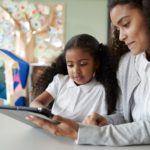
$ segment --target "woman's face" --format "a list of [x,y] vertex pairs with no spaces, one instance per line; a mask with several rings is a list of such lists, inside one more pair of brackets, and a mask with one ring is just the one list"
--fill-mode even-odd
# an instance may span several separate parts
[[120,33],[119,35],[119,39],[125,43],[133,54],[138,54],[145,51],[146,50],[148,50],[149,46],[149,39],[148,32],[141,10],[134,7],[130,7],[130,6],[126,4],[127,5],[117,5],[111,10],[110,15],[113,25],[118,29]]

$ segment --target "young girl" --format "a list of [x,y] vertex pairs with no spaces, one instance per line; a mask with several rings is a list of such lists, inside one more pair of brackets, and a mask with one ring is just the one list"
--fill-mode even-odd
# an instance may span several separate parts
[[60,55],[52,65],[52,66],[47,69],[41,79],[37,83],[35,87],[41,92],[47,83],[50,83],[44,92],[37,97],[33,101],[30,106],[35,107],[47,107],[53,100],[54,102],[52,109],[52,114],[59,115],[79,121],[83,121],[86,116],[94,112],[96,112],[104,115],[113,113],[115,109],[116,101],[118,94],[118,86],[115,71],[113,67],[113,63],[111,58],[107,47],[99,43],[95,38],[90,35],[86,34],[81,34],[71,38],[67,43],[62,54]]

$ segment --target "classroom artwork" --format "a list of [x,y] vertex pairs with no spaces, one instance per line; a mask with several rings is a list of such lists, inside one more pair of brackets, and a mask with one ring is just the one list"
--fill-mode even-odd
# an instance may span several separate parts
[[3,105],[6,101],[6,89],[5,76],[4,70],[5,70],[4,60],[0,60],[0,105]]
[[0,105],[4,105],[19,106],[25,106],[27,101],[26,102],[27,93],[26,89],[28,76],[29,70],[29,63],[18,57],[16,55],[9,51],[2,49],[0,49]]
[[12,52],[22,58],[26,60],[30,63],[36,63],[49,64],[54,58],[60,54],[64,46],[64,4],[52,3],[48,2],[47,4],[40,2],[19,1],[11,0],[2,0],[0,7],[0,48],[6,49]]

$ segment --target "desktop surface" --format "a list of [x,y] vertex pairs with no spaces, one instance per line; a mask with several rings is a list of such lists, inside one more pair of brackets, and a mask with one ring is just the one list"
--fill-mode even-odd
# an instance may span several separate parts
[[2,114],[0,114],[0,149],[5,150],[25,150],[29,149],[34,150],[79,150],[142,150],[148,150],[150,149],[150,145],[133,146],[119,147],[97,146],[87,145],[76,145],[72,140],[62,137],[58,137],[53,135],[42,129],[38,128],[34,128],[21,122],[9,117]]

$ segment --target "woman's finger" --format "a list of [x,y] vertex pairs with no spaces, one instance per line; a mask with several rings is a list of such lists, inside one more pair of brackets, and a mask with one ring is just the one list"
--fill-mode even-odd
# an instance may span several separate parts
[[97,118],[95,113],[93,113],[93,114],[88,116],[84,119],[83,123],[89,125],[97,125],[96,118]]
[[54,134],[56,129],[56,125],[54,125],[47,120],[41,118],[36,116],[30,115],[25,118],[38,126],[51,132]]
[[30,121],[40,127],[47,130],[53,134],[59,136],[65,136],[70,138],[75,139],[77,138],[77,134],[79,127],[78,123],[77,123],[74,121],[70,119],[64,118],[60,116],[57,116],[52,119],[54,119],[60,122],[60,123],[56,125],[51,123],[47,120],[43,119],[39,117],[30,115],[31,116],[26,117],[26,119]]
[[54,116],[53,119],[65,124],[68,126],[72,127],[74,130],[78,131],[79,127],[79,124],[74,121],[70,119],[65,118],[61,116]]

